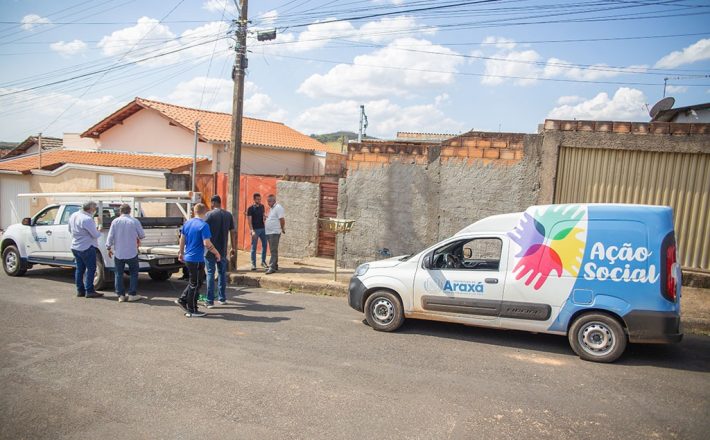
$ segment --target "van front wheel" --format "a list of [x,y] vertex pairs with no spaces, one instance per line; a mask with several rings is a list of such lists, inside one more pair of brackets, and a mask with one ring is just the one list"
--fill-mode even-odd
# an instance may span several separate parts
[[374,330],[390,332],[399,328],[402,324],[404,320],[403,308],[400,300],[396,295],[388,291],[383,290],[375,292],[368,297],[365,304],[365,316],[368,323]]
[[607,363],[616,361],[624,352],[627,344],[627,337],[621,324],[611,316],[601,313],[588,313],[580,316],[574,321],[568,333],[569,342],[573,350],[580,358],[590,361]]

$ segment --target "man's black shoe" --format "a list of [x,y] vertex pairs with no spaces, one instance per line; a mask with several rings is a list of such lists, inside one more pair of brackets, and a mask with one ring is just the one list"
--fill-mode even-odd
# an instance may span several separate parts
[[79,297],[85,297],[86,293],[85,295],[85,292],[77,292],[76,296]]
[[86,293],[85,296],[87,298],[97,298],[105,296],[101,293],[97,292],[89,292],[91,293]]

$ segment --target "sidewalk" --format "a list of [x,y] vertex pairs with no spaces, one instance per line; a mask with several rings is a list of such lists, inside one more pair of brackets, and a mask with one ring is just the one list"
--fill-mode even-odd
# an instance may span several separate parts
[[[297,292],[331,296],[347,296],[349,281],[353,273],[352,269],[338,269],[338,281],[333,281],[333,260],[313,257],[300,259],[286,258],[280,258],[280,271],[274,274],[266,275],[263,268],[259,267],[257,271],[251,271],[250,257],[247,252],[240,251],[238,255],[238,271],[230,273],[230,282],[239,285],[257,287],[290,292]],[[710,335],[710,289],[706,289],[694,287],[683,287],[681,304],[683,332],[689,334]]]
[[279,271],[273,274],[265,275],[265,269],[259,266],[256,271],[252,271],[249,252],[239,251],[238,256],[238,270],[229,274],[231,283],[246,286],[259,287],[294,292],[299,292],[331,296],[346,296],[350,279],[353,273],[352,269],[338,269],[338,282],[334,281],[333,259],[311,257],[298,259],[279,257]]

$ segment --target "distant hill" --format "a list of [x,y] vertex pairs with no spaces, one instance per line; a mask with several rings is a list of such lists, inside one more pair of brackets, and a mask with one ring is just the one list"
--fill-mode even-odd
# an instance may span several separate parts
[[0,141],[0,149],[7,149],[7,150],[15,148],[15,147],[20,144],[17,142],[10,142]]
[[344,135],[346,139],[346,143],[349,140],[353,140],[357,139],[357,133],[352,132],[348,131],[337,131],[337,132],[322,134],[312,134],[309,136],[323,143],[327,143],[337,141],[341,141]]

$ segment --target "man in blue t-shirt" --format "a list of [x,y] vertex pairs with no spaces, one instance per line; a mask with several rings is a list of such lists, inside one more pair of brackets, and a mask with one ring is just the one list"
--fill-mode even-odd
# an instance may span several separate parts
[[210,240],[211,234],[209,226],[204,219],[208,209],[203,203],[198,203],[193,207],[194,217],[183,224],[178,259],[186,264],[189,274],[189,281],[180,298],[175,301],[178,305],[184,309],[186,317],[201,317],[206,315],[197,308],[198,291],[201,286],[201,275],[205,266],[205,249],[213,254],[217,262],[221,261],[221,256]]

